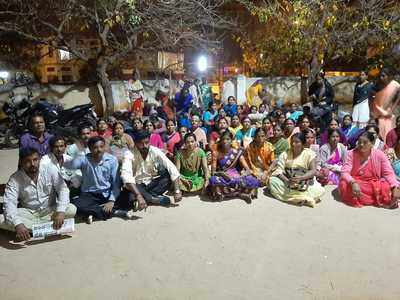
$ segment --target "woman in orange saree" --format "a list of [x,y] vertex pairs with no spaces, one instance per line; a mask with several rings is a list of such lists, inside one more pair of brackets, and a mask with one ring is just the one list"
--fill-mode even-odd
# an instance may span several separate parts
[[275,160],[275,150],[272,144],[268,143],[266,138],[266,134],[262,128],[257,128],[254,139],[246,149],[244,153],[244,156],[253,176],[257,178],[260,182],[260,186],[267,185]]

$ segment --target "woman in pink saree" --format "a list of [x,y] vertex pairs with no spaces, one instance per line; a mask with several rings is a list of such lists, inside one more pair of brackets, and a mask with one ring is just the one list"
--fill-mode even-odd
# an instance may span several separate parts
[[400,100],[400,85],[397,81],[393,80],[390,71],[383,69],[380,74],[380,86],[377,88],[380,88],[376,93],[375,97],[372,103],[372,112],[374,118],[378,119],[378,122],[380,134],[384,142],[386,142],[386,136],[389,131],[394,128],[394,111],[399,104]]
[[342,166],[346,158],[347,151],[346,146],[340,143],[340,135],[341,131],[338,129],[328,129],[328,143],[323,145],[319,150],[318,156],[320,165],[320,169],[317,175],[317,179],[323,186],[329,184],[337,186],[339,184],[341,171]]
[[339,191],[343,202],[348,205],[355,207],[360,207],[368,205],[373,206],[387,208],[397,208],[400,195],[399,184],[393,170],[387,157],[381,150],[373,149],[374,135],[368,132],[364,132],[359,138],[357,148],[349,152],[345,162],[341,170],[341,179],[339,185]]

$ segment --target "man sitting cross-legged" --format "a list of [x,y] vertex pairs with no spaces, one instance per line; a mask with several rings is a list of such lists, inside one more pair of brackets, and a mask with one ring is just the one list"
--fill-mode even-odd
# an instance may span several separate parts
[[131,217],[127,211],[116,210],[115,204],[120,192],[120,183],[117,175],[118,171],[118,160],[110,154],[105,152],[105,141],[103,137],[97,136],[90,138],[88,142],[90,153],[76,157],[71,161],[65,162],[64,166],[69,169],[80,169],[82,173],[81,193],[79,197],[72,202],[76,205],[78,214],[85,215],[89,224],[93,222],[93,217],[100,219],[105,220],[113,216],[118,216]]
[[174,185],[174,198],[176,203],[182,199],[182,194],[179,188],[179,180],[180,174],[176,167],[166,156],[161,150],[149,145],[149,132],[141,130],[135,133],[134,137],[135,145],[133,151],[127,151],[123,160],[121,172],[121,177],[124,184],[124,189],[123,194],[133,196],[138,202],[139,209],[145,208],[148,203],[168,206],[170,203],[170,199],[163,195],[170,187],[172,181]]
[[69,203],[69,191],[67,186],[57,169],[52,165],[41,164],[38,150],[33,148],[21,148],[19,155],[19,162],[20,168],[10,178],[6,186],[4,197],[4,216],[0,214],[0,228],[16,232],[16,236],[18,240],[23,241],[30,239],[30,232],[32,225],[47,222],[54,221],[53,225],[54,229],[60,229],[64,222],[64,218],[74,218],[76,211],[76,207]]

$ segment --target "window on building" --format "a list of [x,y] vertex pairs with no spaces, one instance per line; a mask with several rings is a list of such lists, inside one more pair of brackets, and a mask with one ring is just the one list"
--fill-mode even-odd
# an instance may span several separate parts
[[47,72],[54,72],[55,71],[55,67],[47,67]]
[[50,83],[57,83],[58,81],[58,76],[56,75],[48,75],[47,77],[47,81]]
[[62,82],[71,82],[73,81],[73,77],[70,75],[63,75],[62,78]]

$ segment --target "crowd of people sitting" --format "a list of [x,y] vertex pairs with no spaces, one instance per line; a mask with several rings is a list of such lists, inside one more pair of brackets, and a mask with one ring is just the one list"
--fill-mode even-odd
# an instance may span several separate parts
[[162,105],[143,116],[134,112],[120,112],[106,119],[98,120],[96,129],[86,124],[78,128],[76,140],[71,141],[62,136],[48,134],[42,115],[32,115],[30,122],[30,131],[21,137],[18,169],[10,178],[6,186],[4,198],[4,215],[0,215],[0,228],[15,231],[19,240],[29,240],[32,225],[53,220],[56,229],[61,227],[65,218],[81,215],[90,223],[95,219],[105,220],[113,216],[131,218],[135,211],[146,209],[147,205],[176,206],[184,195],[201,193],[212,201],[222,201],[228,199],[241,199],[250,204],[257,196],[261,187],[274,198],[288,203],[313,207],[322,199],[326,185],[337,186],[342,202],[356,208],[366,205],[388,208],[397,208],[400,197],[400,117],[391,125],[400,96],[399,84],[383,71],[380,77],[381,86],[373,85],[366,81],[366,73],[361,73],[360,80],[355,87],[353,116],[348,113],[339,121],[334,112],[325,113],[326,96],[333,97],[333,91],[326,79],[320,75],[310,90],[310,98],[328,120],[325,128],[314,118],[319,113],[307,106],[291,105],[285,108],[263,99],[258,106],[237,105],[235,97],[231,96],[226,103],[208,102],[193,104],[188,88],[184,88],[175,98],[175,103],[167,112],[174,111],[174,118],[168,118]]

